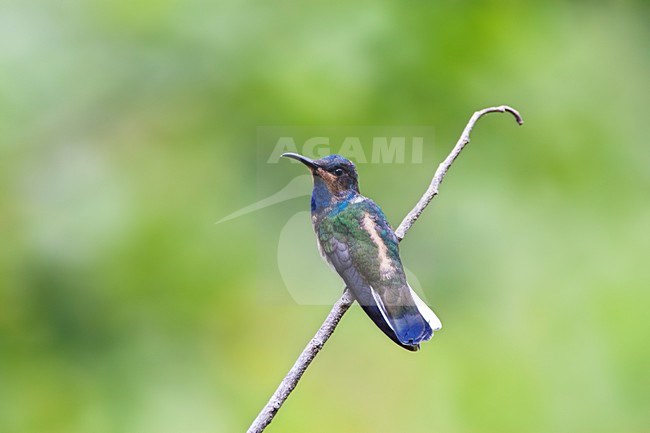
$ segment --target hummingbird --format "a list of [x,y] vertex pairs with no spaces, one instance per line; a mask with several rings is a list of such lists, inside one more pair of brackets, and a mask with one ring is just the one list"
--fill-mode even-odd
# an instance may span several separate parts
[[429,340],[442,326],[436,315],[419,297],[408,284],[399,253],[398,239],[379,206],[359,193],[357,169],[353,163],[340,155],[329,155],[316,161],[296,153],[285,153],[281,156],[298,160],[310,169],[313,180],[313,189],[311,199],[311,218],[321,256],[340,276],[364,311],[387,336],[401,347],[411,351],[419,350],[421,342]]

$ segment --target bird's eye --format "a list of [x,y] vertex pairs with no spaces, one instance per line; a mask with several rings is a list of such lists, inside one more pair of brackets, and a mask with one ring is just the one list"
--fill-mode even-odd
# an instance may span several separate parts
[[337,168],[332,171],[332,173],[336,176],[341,176],[343,173],[343,169],[339,168]]

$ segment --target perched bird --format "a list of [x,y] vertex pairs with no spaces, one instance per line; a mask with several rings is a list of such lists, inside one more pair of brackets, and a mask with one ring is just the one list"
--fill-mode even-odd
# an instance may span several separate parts
[[282,156],[300,161],[310,169],[314,183],[311,201],[311,211],[312,221],[321,255],[338,273],[366,313],[383,332],[396,343],[407,350],[417,351],[421,342],[431,339],[434,331],[441,329],[441,322],[434,313],[408,285],[399,253],[398,240],[381,209],[372,201],[359,193],[357,172],[353,163],[340,155],[330,155],[318,160],[313,160],[295,153],[284,153]]

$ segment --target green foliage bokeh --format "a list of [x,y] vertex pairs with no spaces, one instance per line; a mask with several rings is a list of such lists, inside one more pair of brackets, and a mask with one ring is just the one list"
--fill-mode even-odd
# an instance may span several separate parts
[[[437,136],[427,164],[416,165],[397,178],[389,166],[369,165],[360,168],[363,191],[380,203],[394,225],[421,195],[439,159],[445,156],[475,109],[505,103],[520,109],[527,123],[519,129],[506,115],[492,115],[478,124],[469,147],[452,169],[438,197],[402,244],[402,255],[442,319],[445,328],[416,355],[399,349],[379,333],[357,307],[351,310],[268,431],[351,432],[640,432],[649,429],[650,301],[650,148],[647,137],[650,91],[650,11],[645,1],[577,2],[340,1],[280,2],[174,0],[61,2],[5,0],[0,11],[0,431],[16,433],[189,432],[232,432],[245,430],[330,308],[259,300],[259,287],[278,292],[274,256],[262,265],[255,249],[262,214],[214,226],[213,222],[257,199],[256,127],[267,125],[433,125]],[[307,200],[296,200],[294,209],[307,209]],[[287,164],[276,169],[299,171]]]

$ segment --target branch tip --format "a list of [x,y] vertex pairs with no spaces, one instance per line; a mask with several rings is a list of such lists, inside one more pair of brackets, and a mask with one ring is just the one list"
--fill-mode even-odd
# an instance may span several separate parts
[[506,105],[501,105],[503,106],[498,107],[498,111],[503,112],[508,112],[512,114],[515,118],[515,119],[519,126],[523,125],[524,121],[522,117],[518,111],[511,107]]

